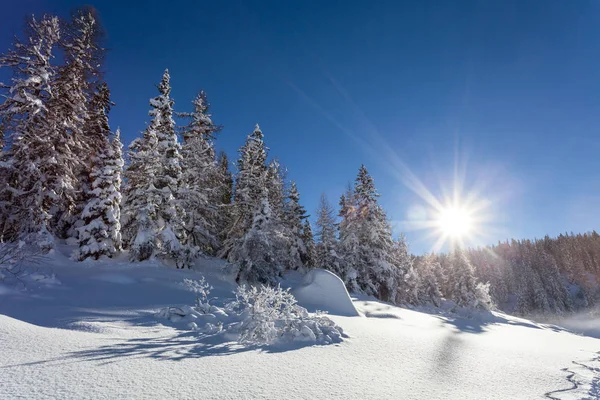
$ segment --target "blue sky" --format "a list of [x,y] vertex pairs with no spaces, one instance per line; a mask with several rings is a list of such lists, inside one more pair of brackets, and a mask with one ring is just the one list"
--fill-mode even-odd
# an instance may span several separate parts
[[[108,33],[107,77],[116,105],[111,114],[112,128],[119,126],[127,143],[144,129],[150,99],[165,67],[170,69],[177,111],[189,111],[191,99],[202,88],[208,93],[215,122],[225,125],[216,145],[233,157],[256,122],[260,123],[272,156],[278,156],[298,185],[304,206],[314,215],[321,191],[335,204],[348,181],[353,181],[361,162],[371,171],[396,234],[405,230],[414,253],[428,251],[436,240],[423,231],[412,231],[415,219],[427,218],[429,207],[423,188],[438,200],[458,182],[462,182],[462,199],[470,193],[474,203],[486,205],[476,214],[487,220],[470,244],[492,243],[507,238],[529,238],[598,229],[600,209],[600,3],[592,1],[375,1],[291,1],[167,2],[94,2]],[[56,0],[23,0],[2,5],[0,52],[9,48],[14,33],[20,33],[25,14],[48,12],[66,15],[79,2]],[[7,71],[0,71],[0,80],[7,80]]]

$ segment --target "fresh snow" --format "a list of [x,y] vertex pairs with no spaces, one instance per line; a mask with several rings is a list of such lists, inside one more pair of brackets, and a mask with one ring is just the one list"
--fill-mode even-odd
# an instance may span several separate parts
[[331,272],[321,269],[312,269],[303,277],[300,283],[292,291],[298,302],[311,311],[325,310],[330,314],[344,316],[357,316],[359,315],[341,279]]
[[[203,335],[186,327],[156,317],[156,312],[168,306],[181,307],[194,305],[194,295],[182,283],[184,279],[199,280],[203,275],[213,288],[210,295],[215,305],[234,299],[236,271],[221,260],[207,259],[199,261],[193,270],[176,270],[152,261],[130,264],[125,255],[115,260],[77,263],[68,259],[69,249],[59,248],[46,259],[31,267],[36,279],[23,278],[24,287],[3,285],[0,295],[0,399],[29,398],[41,399],[188,398],[232,399],[246,398],[433,399],[596,399],[599,389],[598,339],[576,335],[554,325],[544,325],[498,313],[478,314],[468,318],[436,313],[435,309],[419,311],[406,309],[371,300],[354,300],[352,308],[346,293],[331,276],[319,271],[312,272],[303,280],[298,276],[290,276],[281,283],[290,286],[302,306],[323,309],[348,335],[341,343],[329,345],[291,344],[287,347],[245,346],[218,336]],[[362,316],[345,316],[353,309]]]

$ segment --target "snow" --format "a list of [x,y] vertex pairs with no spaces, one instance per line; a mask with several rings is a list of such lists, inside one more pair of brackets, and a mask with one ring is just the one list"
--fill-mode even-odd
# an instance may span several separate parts
[[156,312],[165,307],[193,306],[195,296],[182,283],[184,279],[199,280],[203,275],[213,288],[210,295],[216,305],[234,299],[234,273],[220,260],[204,259],[191,270],[177,270],[165,267],[154,261],[130,264],[125,254],[117,259],[78,263],[68,259],[69,251],[59,248],[36,267],[36,272],[61,284],[44,284],[44,279],[28,281],[26,289],[14,287],[0,296],[0,399],[33,398],[38,399],[191,398],[232,399],[244,398],[413,399],[544,399],[546,394],[557,399],[598,398],[599,380],[597,355],[599,339],[576,335],[554,325],[546,325],[497,313],[480,313],[467,318],[441,313],[435,309],[416,311],[369,300],[354,300],[354,308],[364,316],[340,316],[341,311],[349,311],[349,305],[331,277],[317,271],[304,281],[291,277],[285,281],[299,297],[301,305],[312,298],[349,337],[337,344],[325,345],[294,344],[286,347],[248,346],[220,336],[204,335],[155,316]]
[[312,269],[304,276],[300,285],[292,290],[292,294],[295,296],[299,303],[310,311],[325,310],[330,314],[344,316],[357,316],[359,315],[341,279],[332,273],[322,269]]

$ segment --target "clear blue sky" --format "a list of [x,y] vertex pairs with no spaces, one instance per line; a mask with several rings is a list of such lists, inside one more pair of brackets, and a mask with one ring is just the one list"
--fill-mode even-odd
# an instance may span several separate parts
[[[600,211],[600,2],[592,1],[341,1],[194,1],[94,2],[108,33],[107,79],[116,105],[111,114],[111,127],[120,127],[126,143],[141,133],[147,120],[148,102],[165,67],[170,69],[177,110],[185,112],[199,89],[207,91],[216,123],[225,125],[217,144],[233,157],[256,122],[260,123],[272,156],[277,156],[289,170],[289,177],[297,182],[305,207],[314,215],[320,193],[324,191],[335,205],[347,182],[353,180],[361,162],[368,167],[382,196],[381,200],[397,233],[411,228],[404,221],[420,217],[428,204],[406,185],[411,173],[436,197],[442,198],[443,187],[451,188],[458,169],[465,192],[476,192],[474,198],[486,201],[484,235],[477,243],[491,243],[508,237],[529,238],[598,229]],[[80,2],[59,0],[20,0],[1,5],[0,52],[8,49],[13,34],[20,32],[25,14],[48,12],[65,15]],[[435,240],[425,238],[425,231],[407,232],[414,253],[428,251]],[[0,79],[7,80],[7,71],[0,71]]]

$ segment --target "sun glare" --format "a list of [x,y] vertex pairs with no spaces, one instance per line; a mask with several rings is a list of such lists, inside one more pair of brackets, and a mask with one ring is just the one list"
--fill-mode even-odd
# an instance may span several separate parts
[[466,237],[471,233],[473,226],[473,221],[468,211],[462,208],[451,206],[441,210],[438,217],[437,222],[438,227],[442,234],[454,239],[460,239]]

